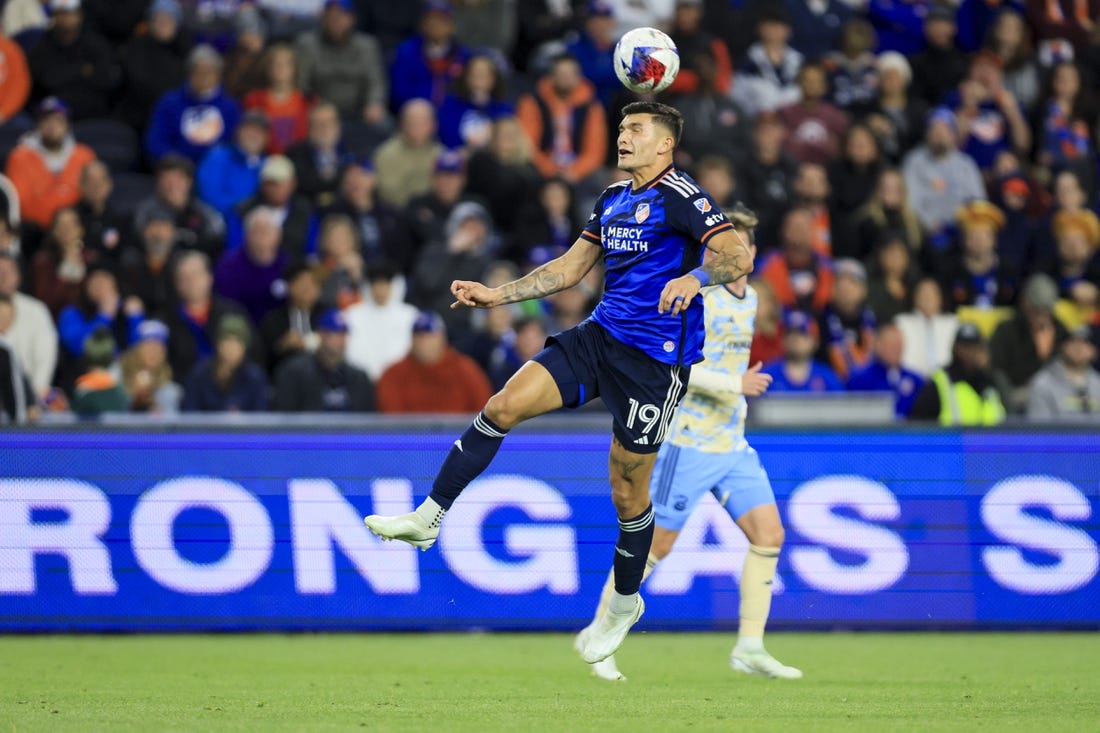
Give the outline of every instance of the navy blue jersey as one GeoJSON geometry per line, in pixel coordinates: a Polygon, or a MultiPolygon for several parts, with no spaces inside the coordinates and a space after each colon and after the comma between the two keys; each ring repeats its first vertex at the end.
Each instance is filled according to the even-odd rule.
{"type": "Polygon", "coordinates": [[[602,193],[581,235],[585,240],[603,246],[606,272],[604,295],[591,317],[607,329],[613,337],[663,363],[686,365],[701,361],[704,332],[702,298],[696,298],[679,317],[658,313],[659,298],[668,281],[689,272],[700,265],[704,246],[713,235],[733,227],[713,199],[699,188],[691,178],[671,167],[636,192],[629,180],[613,184],[602,193]]]}

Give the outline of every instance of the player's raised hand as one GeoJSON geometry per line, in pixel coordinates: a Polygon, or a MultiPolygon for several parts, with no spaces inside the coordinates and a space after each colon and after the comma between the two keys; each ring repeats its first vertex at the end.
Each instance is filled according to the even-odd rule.
{"type": "Polygon", "coordinates": [[[773,376],[761,372],[762,362],[758,362],[749,368],[742,376],[742,394],[746,396],[753,397],[759,396],[765,393],[773,380],[773,376]]]}
{"type": "Polygon", "coordinates": [[[663,289],[658,307],[659,313],[669,313],[673,316],[677,316],[686,309],[700,290],[700,281],[690,274],[670,280],[663,289]]]}
{"type": "Polygon", "coordinates": [[[494,290],[487,287],[479,282],[454,280],[451,285],[451,291],[457,300],[450,307],[456,309],[461,307],[488,308],[496,305],[494,290]]]}

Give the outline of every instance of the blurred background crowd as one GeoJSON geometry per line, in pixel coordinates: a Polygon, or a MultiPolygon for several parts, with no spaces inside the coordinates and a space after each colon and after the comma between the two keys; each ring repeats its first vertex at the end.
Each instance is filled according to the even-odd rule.
{"type": "Polygon", "coordinates": [[[760,300],[752,359],[776,377],[771,391],[882,391],[894,394],[897,417],[953,424],[994,424],[1011,415],[1078,419],[1100,415],[1098,203],[1100,0],[505,0],[0,0],[0,414],[17,422],[47,412],[309,411],[472,412],[554,333],[584,319],[600,296],[601,272],[546,300],[481,311],[449,310],[451,279],[508,282],[569,248],[602,188],[623,175],[614,168],[617,110],[638,98],[616,82],[611,51],[623,32],[642,25],[665,29],[680,48],[681,74],[660,100],[680,108],[687,122],[676,161],[724,206],[743,200],[761,217],[754,284],[760,300]]]}

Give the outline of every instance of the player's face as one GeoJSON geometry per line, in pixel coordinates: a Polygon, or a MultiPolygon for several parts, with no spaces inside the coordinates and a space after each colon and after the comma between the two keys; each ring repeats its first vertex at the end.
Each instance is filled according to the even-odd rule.
{"type": "Polygon", "coordinates": [[[634,114],[625,116],[619,126],[619,134],[617,140],[617,164],[619,169],[629,172],[652,165],[657,161],[659,155],[670,153],[672,148],[672,138],[663,127],[655,124],[651,115],[641,114],[634,114]]]}

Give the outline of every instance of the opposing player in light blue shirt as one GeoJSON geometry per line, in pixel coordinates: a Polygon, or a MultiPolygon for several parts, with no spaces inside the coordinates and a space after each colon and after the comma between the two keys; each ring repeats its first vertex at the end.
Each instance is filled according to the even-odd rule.
{"type": "MultiPolygon", "coordinates": [[[[668,441],[660,449],[650,487],[655,513],[654,537],[645,572],[645,578],[668,553],[689,516],[706,493],[711,492],[743,531],[750,543],[740,579],[740,635],[729,660],[733,670],[775,678],[796,679],[803,675],[798,669],[781,664],[764,649],[763,634],[770,607],[773,580],[784,532],[769,479],[754,449],[745,441],[746,396],[757,396],[766,391],[773,378],[761,372],[761,364],[750,367],[749,360],[757,303],[757,295],[744,276],[732,282],[702,289],[706,335],[703,361],[692,369],[687,393],[674,418],[668,441]]],[[[757,218],[750,210],[740,205],[727,215],[734,227],[751,241],[757,218]]],[[[612,656],[591,665],[593,674],[607,680],[625,680],[612,656]]],[[[596,614],[599,618],[613,590],[613,580],[609,577],[596,614]]]]}

